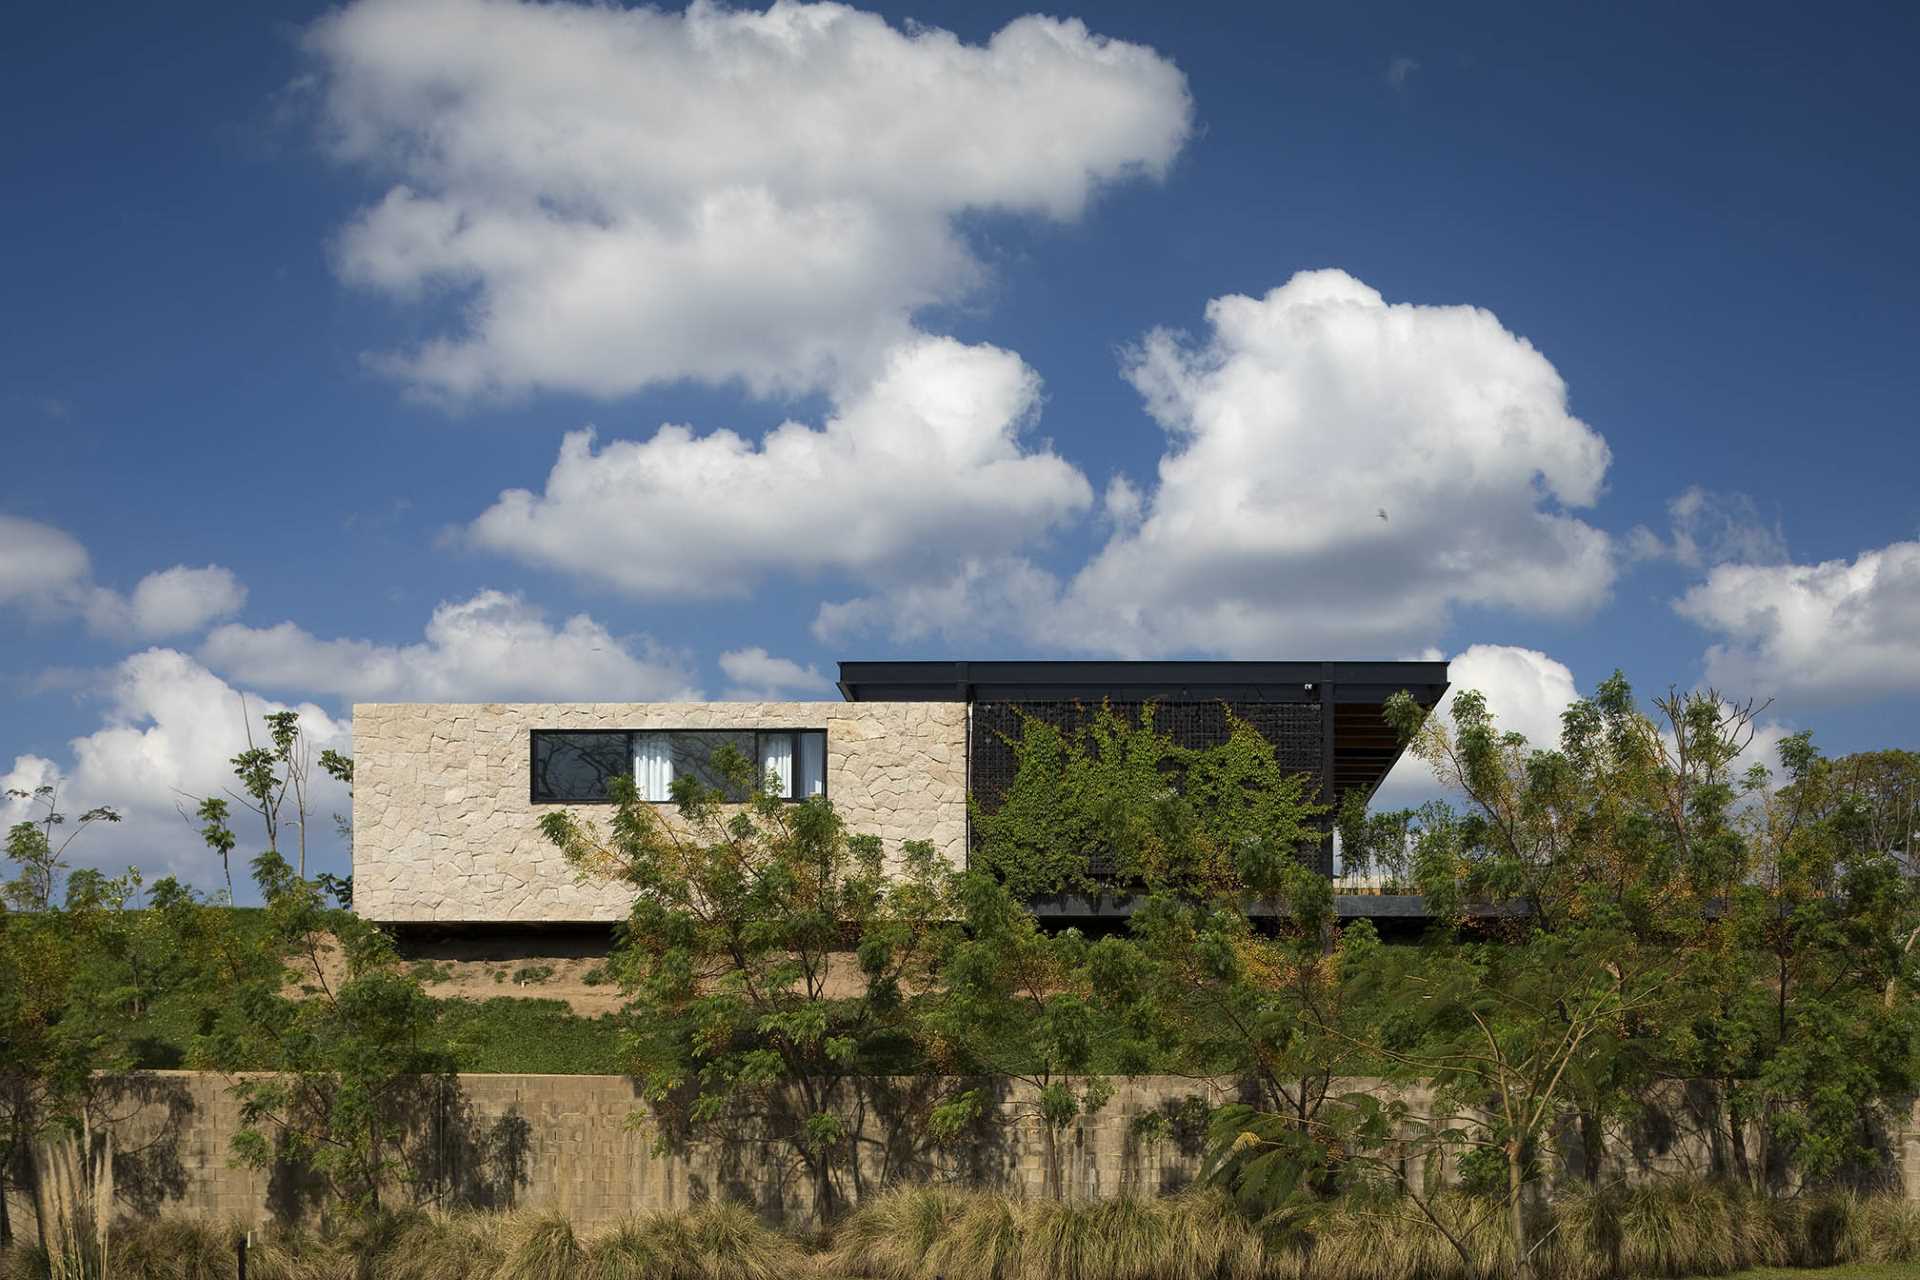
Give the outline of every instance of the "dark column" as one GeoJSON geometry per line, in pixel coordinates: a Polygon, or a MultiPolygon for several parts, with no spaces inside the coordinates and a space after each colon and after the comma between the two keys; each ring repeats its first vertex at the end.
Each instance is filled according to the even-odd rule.
{"type": "MultiPolygon", "coordinates": [[[[1335,687],[1332,677],[1333,663],[1324,663],[1318,689],[1321,709],[1321,735],[1320,800],[1330,806],[1338,802],[1334,791],[1335,713],[1335,687]]],[[[1333,849],[1334,813],[1330,811],[1326,819],[1327,826],[1320,852],[1320,872],[1330,877],[1333,873],[1333,849]]]]}

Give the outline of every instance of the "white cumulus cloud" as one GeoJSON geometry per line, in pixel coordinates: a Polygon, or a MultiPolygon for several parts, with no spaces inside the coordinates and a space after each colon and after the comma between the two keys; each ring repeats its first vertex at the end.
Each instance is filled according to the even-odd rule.
{"type": "Polygon", "coordinates": [[[755,646],[721,653],[717,662],[731,684],[723,696],[729,700],[763,701],[828,698],[834,696],[834,682],[810,664],[803,666],[792,659],[769,654],[764,647],[755,646]]]}
{"type": "Polygon", "coordinates": [[[1920,689],[1920,542],[1902,541],[1846,559],[1809,564],[1719,564],[1674,604],[1679,613],[1719,638],[1706,652],[1706,678],[1730,697],[1780,698],[1783,702],[1848,701],[1920,689]]]}
{"type": "Polygon", "coordinates": [[[214,564],[196,568],[182,564],[144,576],[130,596],[94,582],[90,558],[84,545],[61,529],[29,519],[0,515],[0,605],[15,605],[44,620],[80,617],[93,629],[106,634],[154,639],[198,632],[217,619],[237,613],[246,600],[246,588],[229,569],[214,564]]]}
{"type": "Polygon", "coordinates": [[[671,379],[744,380],[753,390],[789,392],[862,380],[870,361],[908,335],[915,311],[964,297],[984,273],[955,219],[979,209],[1073,220],[1104,183],[1165,174],[1192,127],[1185,76],[1149,48],[1097,36],[1077,20],[1022,16],[976,46],[932,27],[894,28],[881,17],[836,4],[776,3],[761,13],[697,2],[684,11],[512,0],[356,0],[313,25],[306,42],[321,64],[327,129],[336,155],[393,181],[387,193],[344,227],[335,249],[343,278],[405,300],[448,289],[464,301],[461,326],[384,362],[422,390],[455,397],[553,387],[609,397],[671,379]]]}
{"type": "Polygon", "coordinates": [[[17,605],[41,612],[71,606],[90,584],[91,570],[90,559],[84,545],[63,531],[38,521],[0,514],[0,605],[17,605]]]}
{"type": "Polygon", "coordinates": [[[767,575],[843,571],[866,576],[922,575],[952,561],[959,548],[984,553],[1006,552],[1087,511],[1093,499],[1086,477],[1044,445],[1022,441],[1039,405],[1040,379],[1015,353],[926,336],[895,349],[877,381],[843,401],[820,428],[789,421],[756,442],[724,429],[702,435],[685,426],[662,426],[650,439],[600,442],[588,430],[568,434],[542,493],[511,489],[470,525],[468,537],[479,546],[638,595],[742,596],[767,575]]]}
{"type": "MultiPolygon", "coordinates": [[[[116,807],[126,820],[85,831],[69,850],[72,864],[113,870],[139,865],[149,878],[175,874],[203,889],[225,888],[218,860],[201,842],[197,824],[182,817],[202,796],[219,795],[234,785],[230,758],[246,748],[249,722],[256,742],[263,740],[261,715],[280,710],[297,710],[315,756],[324,748],[350,751],[350,726],[312,703],[284,703],[243,692],[177,649],[153,648],[124,658],[110,673],[105,686],[106,704],[100,728],[70,741],[70,760],[63,764],[35,756],[16,757],[6,785],[59,783],[61,809],[71,815],[100,804],[116,807]]],[[[349,807],[344,789],[314,769],[307,836],[309,873],[326,868],[344,872],[346,860],[331,817],[349,807]]],[[[246,860],[265,846],[258,825],[235,803],[234,829],[241,839],[233,867],[236,889],[247,880],[246,860]]],[[[281,850],[292,861],[296,858],[297,838],[289,813],[281,850]]],[[[21,803],[6,810],[9,820],[19,820],[21,803]]]]}
{"type": "MultiPolygon", "coordinates": [[[[1562,714],[1580,697],[1571,668],[1539,650],[1507,645],[1474,644],[1449,660],[1449,689],[1437,709],[1442,716],[1449,715],[1454,698],[1463,690],[1481,692],[1500,730],[1521,732],[1536,749],[1556,749],[1560,742],[1562,714]]],[[[1403,756],[1383,782],[1374,800],[1374,808],[1394,808],[1415,805],[1441,795],[1429,765],[1410,756],[1403,756]]],[[[1441,656],[1429,653],[1428,661],[1441,656]]]]}
{"type": "Polygon", "coordinates": [[[105,589],[95,589],[88,600],[87,615],[96,629],[114,633],[131,633],[148,639],[200,632],[213,622],[240,612],[248,592],[231,571],[215,564],[197,568],[180,565],[144,576],[127,598],[105,589]]]}
{"type": "Polygon", "coordinates": [[[235,679],[258,687],[340,697],[349,701],[479,701],[514,700],[647,701],[700,696],[683,658],[646,640],[618,637],[588,615],[576,614],[554,626],[541,609],[516,594],[487,589],[466,600],[437,605],[419,643],[389,646],[358,638],[319,639],[291,621],[260,629],[231,623],[211,631],[200,652],[207,664],[235,679]]]}
{"type": "MultiPolygon", "coordinates": [[[[1563,714],[1582,696],[1570,667],[1540,650],[1511,645],[1475,644],[1449,659],[1449,689],[1437,709],[1442,716],[1450,715],[1453,701],[1462,690],[1481,692],[1498,729],[1522,733],[1532,748],[1551,751],[1560,747],[1563,714]]],[[[1375,809],[1409,807],[1444,795],[1427,763],[1404,755],[1382,784],[1372,804],[1375,809]]],[[[1736,778],[1755,762],[1778,771],[1777,745],[1792,730],[1776,719],[1756,719],[1749,727],[1749,738],[1730,770],[1736,778]]],[[[1660,724],[1660,716],[1651,707],[1645,691],[1640,692],[1639,703],[1660,724]]],[[[1431,650],[1423,657],[1432,661],[1442,655],[1431,650]]],[[[1671,752],[1672,737],[1663,733],[1671,752]]],[[[1459,803],[1459,796],[1444,797],[1459,803]]]]}
{"type": "Polygon", "coordinates": [[[1143,492],[1124,480],[1109,486],[1106,514],[1116,527],[1105,546],[1053,596],[1046,571],[1026,562],[981,566],[824,608],[815,630],[840,634],[865,618],[904,636],[942,628],[947,620],[1008,619],[1021,638],[1053,647],[1134,656],[1203,652],[1262,657],[1331,652],[1357,655],[1400,652],[1432,642],[1458,606],[1498,607],[1532,615],[1579,616],[1607,600],[1616,561],[1608,534],[1569,513],[1599,500],[1610,457],[1604,439],[1568,411],[1566,386],[1548,359],[1483,308],[1387,303],[1378,292],[1340,271],[1303,272],[1263,297],[1227,296],[1208,304],[1209,334],[1196,344],[1157,330],[1129,358],[1127,374],[1170,439],[1154,485],[1143,492]]]}
{"type": "Polygon", "coordinates": [[[1196,347],[1162,330],[1148,336],[1127,371],[1171,439],[1138,530],[1117,534],[1072,584],[1065,607],[1103,647],[1145,653],[1198,648],[1238,654],[1383,651],[1419,642],[1440,629],[1455,605],[1497,606],[1534,614],[1577,614],[1604,601],[1614,575],[1608,537],[1565,511],[1590,506],[1598,499],[1610,456],[1602,438],[1568,411],[1565,385],[1547,358],[1479,307],[1395,304],[1341,271],[1304,272],[1261,298],[1229,295],[1208,304],[1209,335],[1196,347]]]}

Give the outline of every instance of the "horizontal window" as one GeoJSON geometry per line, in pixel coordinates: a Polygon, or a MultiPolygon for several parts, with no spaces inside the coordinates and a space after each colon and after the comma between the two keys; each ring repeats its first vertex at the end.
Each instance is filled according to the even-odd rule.
{"type": "Polygon", "coordinates": [[[535,803],[593,803],[609,801],[608,782],[614,776],[631,775],[641,799],[657,803],[671,801],[673,780],[686,776],[723,792],[729,801],[745,801],[749,793],[722,772],[716,757],[729,746],[752,765],[757,784],[786,799],[799,800],[826,795],[824,730],[715,730],[615,731],[536,730],[531,733],[531,800],[535,803]]]}

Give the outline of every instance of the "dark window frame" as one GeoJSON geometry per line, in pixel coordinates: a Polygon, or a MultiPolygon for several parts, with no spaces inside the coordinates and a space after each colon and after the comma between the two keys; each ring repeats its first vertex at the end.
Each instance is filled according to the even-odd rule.
{"type": "MultiPolygon", "coordinates": [[[[614,803],[611,798],[589,799],[544,799],[537,792],[539,773],[535,767],[538,739],[544,736],[590,735],[599,736],[626,735],[627,776],[631,777],[636,735],[645,734],[696,734],[733,733],[752,734],[754,739],[753,764],[758,775],[764,754],[763,737],[786,736],[790,738],[794,764],[788,794],[779,798],[786,803],[798,803],[812,797],[795,795],[801,782],[799,740],[802,735],[817,734],[821,740],[821,799],[830,795],[828,776],[828,733],[824,727],[773,727],[677,726],[626,730],[616,729],[539,728],[529,730],[528,762],[529,766],[529,805],[565,805],[574,806],[607,805],[614,803]]],[[[670,799],[644,801],[656,805],[670,805],[675,802],[670,799]]]]}

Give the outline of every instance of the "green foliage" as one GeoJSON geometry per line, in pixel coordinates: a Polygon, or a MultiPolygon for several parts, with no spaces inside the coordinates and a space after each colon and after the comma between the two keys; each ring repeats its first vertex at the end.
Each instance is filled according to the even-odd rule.
{"type": "MultiPolygon", "coordinates": [[[[31,1169],[34,1182],[48,1186],[44,1165],[50,1145],[64,1147],[67,1135],[81,1135],[83,1146],[103,1103],[101,1073],[125,1069],[138,1059],[139,1022],[149,1006],[182,979],[183,963],[170,947],[166,928],[186,893],[170,878],[153,886],[150,911],[137,910],[144,885],[137,870],[112,879],[92,869],[66,874],[65,853],[76,836],[94,822],[118,820],[110,809],[90,810],[61,838],[66,821],[51,787],[15,795],[40,808],[39,818],[12,827],[6,847],[15,874],[0,887],[0,1198],[23,1166],[31,1169]],[[51,897],[64,886],[64,899],[51,897]]],[[[0,1245],[10,1242],[14,1227],[0,1199],[0,1245]]],[[[77,1167],[87,1179],[98,1173],[91,1149],[82,1152],[77,1167]]],[[[82,1185],[73,1190],[85,1201],[94,1189],[82,1185]]]]}
{"type": "Polygon", "coordinates": [[[15,876],[0,886],[0,908],[29,912],[51,910],[59,900],[60,878],[67,871],[66,850],[85,829],[96,822],[116,823],[122,819],[112,806],[97,806],[80,814],[71,831],[61,832],[69,817],[58,808],[58,787],[44,784],[29,791],[10,787],[5,794],[10,799],[26,801],[40,812],[38,817],[20,820],[8,829],[4,856],[15,865],[15,876]]]}
{"type": "Polygon", "coordinates": [[[1870,1163],[1874,1112],[1914,1088],[1917,1051],[1912,939],[1920,935],[1914,885],[1884,841],[1911,803],[1910,777],[1891,761],[1835,770],[1801,737],[1781,744],[1787,782],[1776,790],[1764,769],[1737,770],[1753,735],[1754,707],[1729,705],[1715,693],[1669,694],[1643,713],[1618,675],[1566,712],[1558,746],[1541,749],[1498,727],[1478,693],[1461,691],[1447,717],[1430,716],[1403,694],[1387,708],[1412,750],[1464,804],[1391,815],[1341,814],[1347,858],[1413,882],[1443,923],[1418,949],[1366,947],[1340,973],[1343,1018],[1313,1013],[1319,1035],[1345,1044],[1407,1090],[1400,1097],[1346,1096],[1302,1124],[1248,1110],[1222,1113],[1215,1134],[1215,1172],[1264,1221],[1312,1212],[1318,1191],[1333,1183],[1413,1207],[1465,1262],[1472,1242],[1452,1236],[1435,1210],[1444,1188],[1408,1172],[1450,1155],[1467,1185],[1497,1199],[1514,1269],[1531,1275],[1542,1243],[1534,1207],[1549,1151],[1577,1129],[1593,1179],[1608,1126],[1632,1116],[1655,1085],[1712,1071],[1727,1086],[1729,1146],[1757,1186],[1795,1175],[1818,1182],[1870,1163]],[[1767,1138],[1764,1159],[1749,1163],[1743,1148],[1751,1120],[1767,1138]]]}
{"type": "Polygon", "coordinates": [[[1105,703],[1071,734],[1036,718],[1026,718],[1011,745],[1018,763],[1013,783],[991,808],[971,798],[975,866],[996,876],[1022,900],[1043,893],[1096,890],[1087,868],[1095,863],[1112,868],[1118,883],[1189,896],[1244,893],[1285,896],[1298,887],[1299,856],[1322,838],[1313,820],[1326,810],[1309,801],[1310,779],[1282,771],[1271,743],[1245,722],[1233,719],[1228,742],[1209,748],[1185,748],[1154,728],[1154,708],[1145,706],[1136,725],[1105,703]]]}
{"type": "MultiPolygon", "coordinates": [[[[1008,1078],[1024,1088],[1015,1094],[1013,1112],[1025,1112],[1040,1123],[1045,1145],[1047,1189],[1063,1194],[1058,1137],[1080,1117],[1102,1109],[1112,1092],[1110,1081],[1096,1069],[1096,1044],[1104,1045],[1107,1059],[1131,1070],[1148,1060],[1140,1006],[1145,991],[1137,951],[1118,938],[1090,942],[1074,929],[1047,934],[1001,881],[982,871],[961,876],[955,893],[962,929],[951,935],[937,966],[941,992],[922,1007],[921,1019],[935,1067],[953,1073],[981,1073],[1008,1078]]],[[[929,1129],[939,1142],[961,1142],[992,1104],[980,1088],[957,1090],[934,1108],[929,1129]]]]}
{"type": "Polygon", "coordinates": [[[256,936],[243,939],[225,927],[227,916],[199,911],[192,940],[208,959],[202,1033],[193,1041],[193,1065],[226,1072],[261,1070],[271,1074],[238,1079],[230,1088],[240,1103],[242,1128],[233,1141],[236,1159],[257,1168],[286,1160],[321,1177],[342,1204],[356,1211],[378,1206],[384,1185],[409,1174],[400,1150],[416,1106],[452,1074],[453,1059],[439,1039],[437,1007],[403,966],[383,932],[354,915],[326,905],[318,887],[298,877],[278,854],[268,850],[253,861],[255,880],[267,904],[256,936]]]}
{"type": "Polygon", "coordinates": [[[914,1034],[906,995],[926,988],[952,914],[950,873],[929,844],[908,843],[899,867],[887,867],[877,838],[849,835],[824,798],[793,804],[763,793],[747,804],[726,804],[728,794],[754,794],[754,766],[736,752],[724,749],[715,756],[719,786],[685,776],[674,781],[675,813],[669,820],[639,799],[629,779],[614,780],[614,814],[605,834],[562,810],[543,818],[544,832],[584,874],[615,878],[634,891],[634,905],[609,966],[627,995],[625,1056],[659,1119],[662,1142],[709,1133],[730,1123],[743,1099],[797,1105],[782,1139],[813,1175],[817,1212],[832,1216],[843,1171],[857,1177],[848,1141],[849,1074],[895,1062],[914,1034]],[[850,973],[843,947],[854,944],[850,973]]]}
{"type": "Polygon", "coordinates": [[[438,1027],[456,1071],[466,1073],[619,1074],[629,1064],[622,1050],[622,1021],[611,1014],[593,1018],[575,1015],[563,1001],[498,997],[482,1001],[455,999],[438,1002],[438,1027]]]}
{"type": "Polygon", "coordinates": [[[1748,855],[1743,876],[1727,890],[1729,928],[1710,977],[1716,1002],[1701,1016],[1702,1068],[1724,1080],[1736,1124],[1751,1122],[1759,1132],[1759,1151],[1735,1150],[1750,1182],[1775,1181],[1784,1167],[1816,1180],[1875,1165],[1880,1158],[1874,1130],[1887,1120],[1892,1100],[1920,1089],[1920,952],[1920,882],[1912,877],[1905,819],[1920,758],[1892,751],[1828,762],[1802,733],[1780,744],[1787,785],[1762,792],[1740,817],[1748,855]]]}

